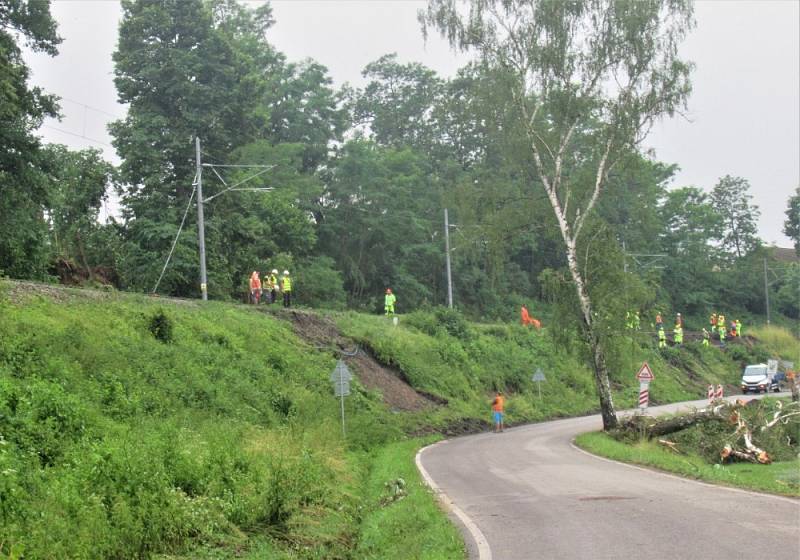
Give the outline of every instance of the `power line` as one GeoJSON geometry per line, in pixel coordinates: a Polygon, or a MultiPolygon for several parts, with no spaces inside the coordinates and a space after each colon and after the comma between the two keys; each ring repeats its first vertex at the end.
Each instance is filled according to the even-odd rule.
{"type": "Polygon", "coordinates": [[[175,248],[183,227],[195,193],[197,189],[198,179],[197,174],[193,182],[194,187],[189,199],[186,209],[184,213],[177,233],[173,242],[169,253],[163,267],[160,275],[153,289],[152,293],[155,294],[173,254],[175,248]]]}
{"type": "Polygon", "coordinates": [[[111,113],[102,109],[89,105],[83,102],[68,98],[55,93],[55,95],[61,100],[76,104],[92,110],[96,112],[104,114],[111,117],[122,119],[124,116],[111,113]]]}
{"type": "Polygon", "coordinates": [[[114,146],[103,141],[80,134],[56,127],[50,126],[51,125],[42,124],[41,127],[46,128],[90,141],[99,144],[112,148],[114,148],[114,146]]]}

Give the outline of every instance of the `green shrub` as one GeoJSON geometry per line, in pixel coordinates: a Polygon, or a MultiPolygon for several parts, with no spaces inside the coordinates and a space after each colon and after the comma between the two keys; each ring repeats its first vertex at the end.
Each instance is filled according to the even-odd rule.
{"type": "Polygon", "coordinates": [[[148,325],[148,329],[155,338],[163,343],[168,344],[173,342],[173,320],[160,308],[156,313],[151,316],[148,325]]]}
{"type": "Polygon", "coordinates": [[[767,351],[761,347],[748,348],[747,346],[740,344],[728,344],[727,349],[728,357],[732,360],[743,366],[749,364],[764,363],[771,357],[767,351]]]}
{"type": "Polygon", "coordinates": [[[435,318],[440,326],[450,335],[463,341],[467,341],[471,339],[471,330],[467,321],[461,313],[457,310],[445,307],[437,307],[434,311],[435,318]]]}
{"type": "Polygon", "coordinates": [[[403,316],[403,324],[416,329],[421,332],[430,336],[435,336],[439,329],[438,321],[432,312],[424,310],[417,310],[403,316]]]}
{"type": "Polygon", "coordinates": [[[299,299],[305,305],[333,309],[343,309],[347,302],[346,293],[343,286],[343,280],[341,272],[336,269],[335,262],[330,257],[320,256],[308,259],[298,264],[297,287],[299,299]]]}
{"type": "Polygon", "coordinates": [[[60,385],[51,382],[35,380],[28,384],[21,386],[6,380],[0,379],[0,433],[22,453],[28,453],[37,457],[42,466],[53,466],[61,459],[65,451],[74,442],[81,438],[85,431],[87,422],[86,413],[78,398],[66,393],[60,385]]]}

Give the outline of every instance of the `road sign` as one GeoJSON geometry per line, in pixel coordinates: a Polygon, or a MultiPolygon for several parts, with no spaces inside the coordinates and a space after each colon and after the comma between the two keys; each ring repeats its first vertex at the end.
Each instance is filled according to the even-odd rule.
{"type": "Polygon", "coordinates": [[[532,377],[532,380],[537,383],[537,386],[539,399],[541,399],[541,382],[546,380],[543,372],[541,368],[538,366],[535,372],[532,377]]]}
{"type": "Polygon", "coordinates": [[[334,383],[334,392],[335,396],[339,397],[344,396],[350,396],[350,386],[349,381],[343,381],[339,383],[334,383]]]}
{"type": "Polygon", "coordinates": [[[767,361],[767,365],[768,363],[768,368],[767,373],[770,375],[777,373],[778,365],[778,360],[772,359],[767,361]]]}
{"type": "Polygon", "coordinates": [[[635,377],[640,381],[645,382],[649,382],[654,380],[654,375],[650,367],[647,362],[644,362],[635,377]]]}
{"type": "Polygon", "coordinates": [[[343,435],[346,436],[345,425],[344,402],[344,397],[350,395],[350,380],[353,378],[347,366],[342,360],[338,360],[337,364],[331,373],[330,379],[333,384],[334,392],[335,396],[340,397],[341,401],[341,414],[343,435]]]}
{"type": "Polygon", "coordinates": [[[794,363],[790,361],[785,360],[781,360],[780,364],[783,369],[786,370],[793,370],[794,368],[794,363]]]}
{"type": "Polygon", "coordinates": [[[336,365],[330,376],[330,380],[335,383],[348,382],[352,379],[352,375],[347,366],[342,360],[339,360],[336,365]]]}

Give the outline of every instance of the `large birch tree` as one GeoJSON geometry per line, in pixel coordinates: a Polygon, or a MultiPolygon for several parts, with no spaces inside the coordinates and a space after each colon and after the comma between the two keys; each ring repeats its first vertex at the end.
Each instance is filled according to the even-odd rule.
{"type": "Polygon", "coordinates": [[[437,29],[455,48],[476,53],[486,64],[503,71],[507,79],[508,96],[526,136],[533,173],[532,189],[543,188],[555,215],[565,247],[566,260],[580,306],[582,331],[590,350],[605,430],[616,426],[617,420],[611,393],[603,341],[595,325],[595,313],[584,273],[577,257],[587,219],[596,205],[611,171],[624,156],[637,148],[657,118],[683,109],[689,96],[691,64],[680,59],[677,46],[693,26],[693,5],[688,0],[472,0],[466,4],[455,0],[430,0],[427,9],[419,14],[424,30],[437,29]]]}

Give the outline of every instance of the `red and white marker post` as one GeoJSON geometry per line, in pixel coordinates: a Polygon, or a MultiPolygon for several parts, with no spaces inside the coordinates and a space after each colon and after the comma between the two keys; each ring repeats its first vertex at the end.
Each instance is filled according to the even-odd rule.
{"type": "Polygon", "coordinates": [[[641,412],[645,412],[649,403],[649,383],[654,380],[654,375],[647,362],[644,362],[636,376],[640,383],[639,398],[639,408],[641,412]]]}
{"type": "Polygon", "coordinates": [[[720,399],[724,398],[723,397],[723,386],[719,383],[716,388],[715,398],[720,399]]]}
{"type": "Polygon", "coordinates": [[[707,391],[707,397],[710,404],[715,398],[715,390],[714,385],[709,385],[707,391]]]}

